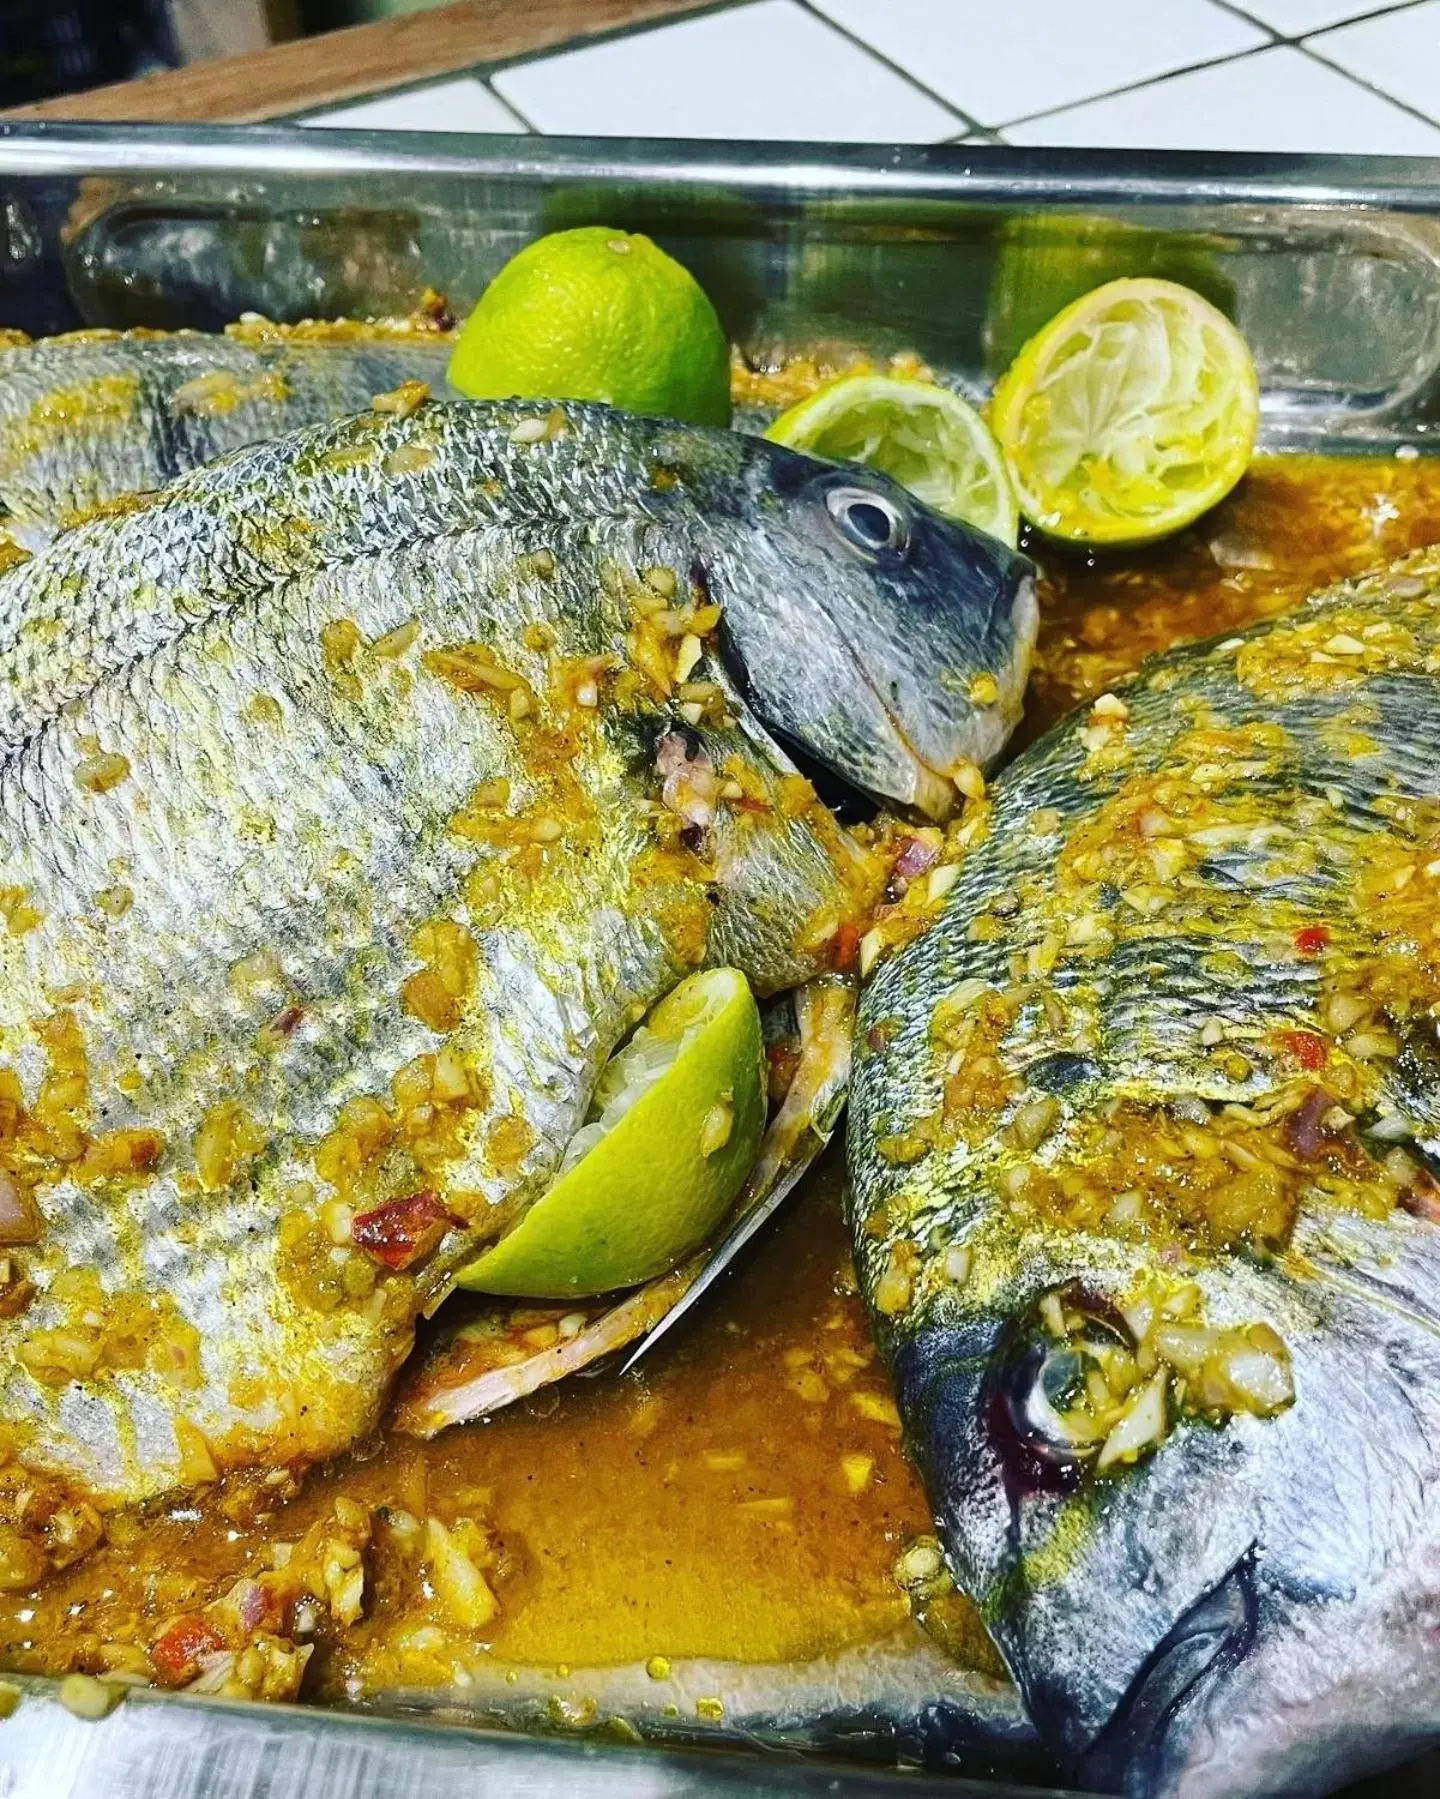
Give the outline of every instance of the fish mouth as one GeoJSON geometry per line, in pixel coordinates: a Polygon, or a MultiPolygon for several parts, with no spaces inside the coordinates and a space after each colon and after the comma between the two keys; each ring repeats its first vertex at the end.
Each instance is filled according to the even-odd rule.
{"type": "MultiPolygon", "coordinates": [[[[979,639],[998,653],[991,674],[999,689],[995,699],[982,706],[968,701],[962,712],[937,705],[935,721],[924,719],[924,706],[906,708],[847,634],[838,634],[830,644],[844,658],[837,673],[850,692],[866,700],[864,730],[884,741],[878,780],[868,782],[863,771],[825,747],[816,734],[785,718],[785,703],[771,705],[751,672],[744,639],[727,609],[712,645],[715,657],[746,706],[772,739],[782,741],[809,776],[818,771],[847,796],[861,796],[879,805],[901,806],[942,824],[957,813],[964,799],[957,782],[977,766],[987,767],[1001,751],[1020,715],[1039,618],[1034,566],[1019,558],[1013,578],[999,582],[979,639]],[[941,740],[922,748],[921,733],[941,740]]],[[[727,598],[712,568],[691,572],[722,606],[727,598]]],[[[972,647],[956,658],[972,679],[983,671],[972,647]]],[[[938,699],[947,692],[947,680],[937,661],[933,684],[938,699]]],[[[969,686],[967,677],[953,677],[956,687],[969,686]]]]}
{"type": "MultiPolygon", "coordinates": [[[[897,713],[849,643],[844,645],[857,684],[870,694],[889,725],[894,747],[900,750],[909,763],[910,791],[904,795],[868,788],[806,744],[799,745],[807,761],[821,766],[830,776],[853,793],[862,794],[877,802],[906,804],[935,822],[944,823],[958,810],[961,796],[954,780],[966,758],[958,758],[950,771],[937,767],[921,755],[897,713]]],[[[756,708],[764,716],[763,705],[756,708]]]]}
{"type": "Polygon", "coordinates": [[[857,801],[908,805],[936,822],[944,822],[957,810],[960,796],[952,778],[921,757],[886,698],[849,645],[844,645],[855,683],[870,693],[892,732],[892,747],[902,751],[910,771],[910,792],[901,795],[864,785],[855,775],[789,729],[775,722],[748,675],[739,649],[722,631],[717,651],[727,674],[765,729],[781,739],[798,767],[817,784],[830,810],[858,817],[847,809],[857,801]],[[828,785],[836,789],[833,795],[826,792],[828,785]]]}
{"type": "Polygon", "coordinates": [[[986,708],[973,707],[968,717],[970,729],[959,753],[943,765],[925,756],[916,746],[902,721],[857,660],[857,674],[875,696],[889,722],[898,742],[912,759],[916,789],[909,803],[928,817],[942,823],[954,814],[961,802],[957,781],[969,767],[988,767],[1003,748],[1020,716],[1040,618],[1033,568],[1019,577],[1011,594],[997,596],[997,610],[1008,598],[1011,651],[1004,667],[995,677],[999,687],[998,699],[986,708]]]}
{"type": "Polygon", "coordinates": [[[922,757],[909,738],[896,715],[886,706],[885,710],[898,742],[911,758],[914,786],[908,802],[932,821],[943,823],[955,814],[961,804],[956,778],[965,759],[956,762],[948,769],[939,769],[922,757]]]}

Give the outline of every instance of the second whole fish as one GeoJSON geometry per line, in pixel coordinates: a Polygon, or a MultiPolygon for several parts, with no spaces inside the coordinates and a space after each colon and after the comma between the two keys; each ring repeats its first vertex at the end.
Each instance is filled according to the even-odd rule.
{"type": "Polygon", "coordinates": [[[453,337],[439,297],[428,309],[396,320],[303,322],[292,326],[249,317],[220,332],[85,329],[32,342],[19,332],[0,333],[0,501],[9,533],[26,548],[40,547],[66,520],[135,492],[150,490],[224,453],[304,426],[355,413],[414,380],[441,392],[453,337]]]}
{"type": "Polygon", "coordinates": [[[964,861],[939,924],[881,966],[863,999],[849,1138],[856,1259],[957,1577],[978,1605],[1041,1733],[1081,1785],[1140,1796],[1327,1792],[1440,1736],[1440,1186],[1440,553],[1428,551],[1228,639],[1174,650],[1057,727],[997,781],[985,841],[964,861]]]}

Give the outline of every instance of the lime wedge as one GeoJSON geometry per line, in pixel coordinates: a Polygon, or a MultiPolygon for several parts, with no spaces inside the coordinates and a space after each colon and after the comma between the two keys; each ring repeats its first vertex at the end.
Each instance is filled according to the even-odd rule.
{"type": "Polygon", "coordinates": [[[1156,278],[1127,278],[1108,283],[1068,305],[1027,343],[996,388],[989,413],[1025,517],[1047,534],[1072,543],[1133,546],[1167,536],[1199,517],[1232,489],[1248,467],[1258,427],[1258,381],[1245,340],[1223,314],[1191,289],[1156,278]]]}
{"type": "Polygon", "coordinates": [[[757,1155],[765,1122],[765,1084],[761,1024],[754,999],[742,974],[726,967],[691,975],[658,1005],[605,1067],[587,1122],[572,1139],[554,1183],[498,1243],[459,1274],[462,1287],[513,1297],[570,1298],[609,1292],[659,1276],[706,1239],[736,1198],[757,1155]]]}
{"type": "Polygon", "coordinates": [[[1004,461],[990,432],[975,410],[951,391],[926,382],[891,376],[859,374],[840,377],[783,413],[765,433],[773,441],[826,459],[863,463],[884,471],[937,511],[970,524],[1012,546],[1017,542],[1018,511],[1004,461]]]}

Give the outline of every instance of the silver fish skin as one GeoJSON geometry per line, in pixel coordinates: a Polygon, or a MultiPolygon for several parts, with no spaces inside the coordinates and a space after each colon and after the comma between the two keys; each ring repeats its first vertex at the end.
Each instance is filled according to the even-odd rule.
{"type": "MultiPolygon", "coordinates": [[[[408,418],[370,414],[250,449],[175,481],[138,508],[81,524],[0,581],[0,1058],[0,1214],[11,1242],[0,1408],[18,1468],[54,1472],[96,1506],[141,1500],[243,1465],[313,1462],[370,1429],[421,1310],[434,1310],[459,1267],[541,1192],[583,1116],[603,1061],[639,1015],[697,963],[737,965],[762,995],[810,979],[832,955],[820,925],[854,913],[860,858],[767,735],[770,712],[820,760],[850,756],[882,792],[934,778],[910,748],[935,727],[903,711],[911,688],[1024,660],[1027,564],[909,504],[883,477],[870,484],[761,442],[584,407],[428,404],[408,418]],[[796,719],[760,676],[770,633],[790,634],[792,662],[867,670],[853,708],[842,688],[813,723],[796,719]],[[880,553],[829,497],[838,482],[906,521],[906,547],[880,553]],[[736,807],[714,791],[731,756],[759,783],[769,809],[736,807]],[[746,663],[748,701],[726,673],[730,655],[746,663]],[[699,619],[719,604],[725,625],[702,642],[699,619]]],[[[976,729],[968,701],[949,701],[957,739],[976,729]]]]}
{"type": "Polygon", "coordinates": [[[1440,835],[1440,552],[1430,550],[1229,639],[1170,652],[1023,753],[995,784],[990,834],[966,861],[938,924],[879,968],[862,999],[849,1131],[850,1217],[860,1274],[959,1585],[976,1601],[1042,1735],[1080,1784],[1141,1797],[1324,1793],[1440,1738],[1440,1226],[1433,1167],[1440,1144],[1433,939],[1440,835]]]}
{"type": "Polygon", "coordinates": [[[425,323],[373,325],[347,321],[292,327],[245,321],[222,334],[88,330],[0,347],[0,502],[15,540],[32,550],[46,543],[64,519],[133,492],[149,490],[222,454],[303,426],[353,414],[412,379],[443,391],[452,335],[425,323]]]}
{"type": "Polygon", "coordinates": [[[636,1733],[648,1741],[810,1752],[980,1776],[1043,1780],[1054,1773],[1008,1682],[956,1662],[911,1622],[878,1641],[849,1647],[802,1662],[754,1663],[707,1657],[668,1658],[667,1672],[658,1679],[651,1662],[558,1670],[521,1666],[485,1656],[467,1658],[455,1679],[431,1688],[374,1684],[363,1667],[327,1699],[387,1715],[538,1733],[564,1731],[604,1739],[636,1733]]]}

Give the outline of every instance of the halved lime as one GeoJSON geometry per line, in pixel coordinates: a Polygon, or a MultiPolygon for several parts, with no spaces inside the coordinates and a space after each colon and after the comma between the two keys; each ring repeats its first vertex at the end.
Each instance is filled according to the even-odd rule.
{"type": "Polygon", "coordinates": [[[1127,278],[1108,283],[1068,305],[1028,342],[997,386],[989,413],[1025,517],[1051,536],[1075,543],[1134,545],[1159,539],[1187,525],[1223,498],[1244,474],[1253,451],[1259,418],[1258,380],[1247,344],[1232,323],[1200,295],[1176,283],[1152,278],[1127,278]]]}
{"type": "Polygon", "coordinates": [[[765,433],[772,441],[828,459],[857,462],[881,469],[939,512],[972,525],[1013,546],[1018,536],[1018,510],[1002,455],[984,421],[961,397],[926,381],[858,373],[838,378],[782,414],[765,433]]]}
{"type": "Polygon", "coordinates": [[[765,1124],[765,1078],[760,1017],[743,975],[723,967],[689,976],[655,1008],[601,1074],[588,1121],[571,1140],[555,1181],[505,1237],[458,1275],[461,1286],[514,1297],[567,1298],[608,1292],[652,1279],[703,1242],[735,1200],[755,1159],[765,1124]]]}

